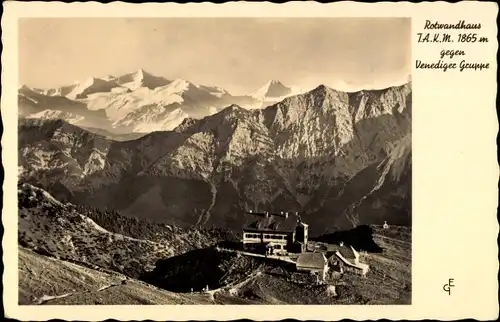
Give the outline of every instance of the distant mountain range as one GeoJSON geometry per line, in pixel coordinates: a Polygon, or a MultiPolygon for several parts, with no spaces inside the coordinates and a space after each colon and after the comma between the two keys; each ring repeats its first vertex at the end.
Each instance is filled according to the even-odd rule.
{"type": "Polygon", "coordinates": [[[99,78],[91,77],[83,82],[57,88],[45,89],[30,88],[26,86],[20,87],[18,93],[19,113],[20,117],[24,117],[44,119],[62,119],[72,124],[89,128],[96,128],[112,133],[149,133],[155,131],[172,130],[187,118],[202,118],[216,113],[231,104],[236,104],[248,109],[261,108],[277,102],[290,95],[298,93],[298,89],[292,89],[275,80],[270,81],[251,95],[236,96],[219,87],[199,85],[180,79],[171,80],[153,75],[143,70],[139,70],[119,77],[107,76],[99,78]]]}
{"type": "Polygon", "coordinates": [[[240,229],[242,213],[250,208],[259,211],[300,211],[314,234],[364,224],[381,224],[384,220],[397,225],[411,225],[411,83],[381,90],[346,93],[321,85],[310,91],[296,95],[279,82],[270,82],[253,94],[240,99],[246,102],[261,103],[272,98],[280,100],[267,107],[254,109],[233,103],[236,97],[219,88],[197,85],[181,80],[168,81],[140,71],[119,78],[111,77],[87,85],[44,92],[26,88],[20,88],[20,114],[27,115],[19,122],[19,178],[46,190],[59,200],[105,209],[115,209],[128,216],[168,222],[181,227],[200,226],[240,229]],[[86,129],[96,126],[86,121],[103,116],[116,127],[143,130],[171,130],[151,133],[120,143],[101,129],[99,135],[86,129]],[[48,107],[63,112],[85,117],[62,120],[52,119],[50,112],[44,112],[48,107]],[[51,96],[51,93],[67,93],[68,97],[51,96]]]}

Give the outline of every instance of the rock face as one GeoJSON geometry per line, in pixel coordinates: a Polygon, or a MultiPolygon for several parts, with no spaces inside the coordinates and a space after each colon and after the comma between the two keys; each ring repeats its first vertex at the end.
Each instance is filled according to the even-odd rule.
{"type": "Polygon", "coordinates": [[[220,226],[239,229],[241,215],[246,209],[277,211],[301,211],[310,224],[312,232],[323,233],[324,229],[349,228],[356,224],[388,222],[411,224],[409,204],[411,176],[411,83],[382,90],[348,93],[337,91],[322,85],[306,93],[289,97],[264,109],[248,110],[233,104],[217,113],[198,119],[185,117],[173,131],[152,133],[132,141],[116,142],[61,121],[24,120],[19,127],[20,178],[39,185],[63,200],[120,210],[128,215],[171,222],[181,226],[220,226]]]}
{"type": "Polygon", "coordinates": [[[328,196],[323,206],[310,215],[322,220],[325,227],[332,227],[339,229],[350,225],[354,227],[361,225],[379,224],[385,221],[393,225],[411,226],[411,134],[408,134],[397,143],[388,156],[381,161],[370,165],[359,172],[343,186],[341,192],[328,196]]]}
{"type": "MultiPolygon", "coordinates": [[[[411,223],[411,157],[411,138],[408,134],[398,144],[393,150],[390,155],[377,166],[378,173],[377,180],[368,194],[355,204],[350,214],[354,215],[371,211],[372,223],[376,221],[380,222],[387,220],[393,224],[398,225],[410,225],[411,223]]],[[[354,217],[355,222],[366,221],[362,218],[354,217]]]]}

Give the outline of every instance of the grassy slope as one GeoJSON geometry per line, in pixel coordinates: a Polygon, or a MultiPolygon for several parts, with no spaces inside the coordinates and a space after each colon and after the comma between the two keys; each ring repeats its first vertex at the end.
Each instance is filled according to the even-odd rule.
{"type": "Polygon", "coordinates": [[[153,304],[157,305],[166,304],[214,304],[207,294],[189,294],[185,295],[168,292],[129,278],[121,274],[96,270],[57,259],[40,255],[23,247],[19,247],[19,305],[37,304],[54,305],[96,305],[100,304],[104,305],[121,304],[125,305],[142,304],[153,304]]]}
{"type": "Polygon", "coordinates": [[[130,276],[134,276],[145,268],[152,266],[158,258],[173,256],[173,250],[166,245],[145,240],[133,239],[126,236],[111,233],[101,228],[88,218],[77,213],[55,213],[48,215],[43,210],[35,208],[19,209],[19,240],[21,245],[65,259],[70,259],[75,261],[91,263],[95,265],[125,273],[130,276]]]}
{"type": "Polygon", "coordinates": [[[64,259],[96,265],[100,267],[117,271],[132,277],[136,277],[153,268],[157,260],[167,258],[195,248],[206,247],[216,242],[216,236],[208,236],[196,231],[172,231],[164,227],[149,226],[138,221],[120,221],[121,217],[117,214],[106,217],[94,215],[87,211],[83,212],[70,205],[60,203],[42,190],[29,185],[21,185],[19,192],[19,206],[18,239],[20,245],[32,249],[64,259]],[[131,229],[126,230],[137,231],[137,236],[132,237],[105,229],[89,217],[99,220],[108,227],[112,227],[111,221],[122,230],[123,226],[146,227],[146,231],[131,229]],[[148,236],[152,238],[136,238],[148,236]],[[159,234],[160,229],[164,232],[159,234]]]}

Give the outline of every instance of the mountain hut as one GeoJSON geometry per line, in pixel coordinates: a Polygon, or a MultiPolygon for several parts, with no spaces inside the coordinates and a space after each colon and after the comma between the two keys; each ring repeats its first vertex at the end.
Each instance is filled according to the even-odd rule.
{"type": "Polygon", "coordinates": [[[289,253],[301,253],[305,251],[308,239],[308,225],[303,222],[298,214],[289,212],[271,213],[267,212],[261,213],[250,211],[246,213],[243,229],[243,247],[247,250],[257,252],[265,252],[266,254],[281,255],[285,255],[289,253]]]}

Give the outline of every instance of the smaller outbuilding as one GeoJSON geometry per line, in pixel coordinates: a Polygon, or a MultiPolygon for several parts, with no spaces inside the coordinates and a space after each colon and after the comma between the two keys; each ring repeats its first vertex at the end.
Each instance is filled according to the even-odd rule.
{"type": "Polygon", "coordinates": [[[316,274],[324,281],[328,270],[328,260],[322,252],[304,252],[306,253],[301,253],[297,259],[296,265],[297,271],[307,271],[316,274]]]}
{"type": "Polygon", "coordinates": [[[338,271],[341,273],[347,272],[351,272],[359,275],[364,276],[368,273],[370,268],[368,264],[362,263],[360,261],[360,256],[358,252],[351,246],[346,246],[342,243],[339,245],[329,245],[328,248],[329,259],[329,263],[334,269],[334,271],[338,271]]]}

